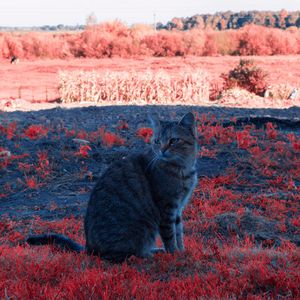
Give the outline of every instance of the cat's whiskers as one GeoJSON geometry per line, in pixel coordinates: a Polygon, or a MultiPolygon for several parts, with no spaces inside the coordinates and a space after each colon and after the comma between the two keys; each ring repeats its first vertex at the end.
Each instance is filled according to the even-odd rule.
{"type": "Polygon", "coordinates": [[[158,157],[157,153],[154,152],[155,156],[154,157],[148,164],[145,170],[146,171],[150,168],[148,167],[153,167],[158,160],[159,160],[159,155],[158,157]]]}

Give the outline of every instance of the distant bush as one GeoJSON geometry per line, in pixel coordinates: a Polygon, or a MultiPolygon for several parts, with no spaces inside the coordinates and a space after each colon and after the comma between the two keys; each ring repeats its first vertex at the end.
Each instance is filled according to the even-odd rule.
{"type": "Polygon", "coordinates": [[[177,104],[182,103],[196,104],[209,98],[209,86],[207,74],[199,70],[173,76],[163,71],[155,72],[149,71],[145,73],[129,72],[109,72],[105,73],[87,72],[61,72],[59,75],[59,86],[62,102],[80,102],[85,101],[111,103],[160,104],[177,104]]]}
{"type": "Polygon", "coordinates": [[[294,54],[299,53],[300,49],[298,44],[300,40],[299,34],[294,34],[298,31],[294,32],[286,30],[286,31],[278,29],[269,28],[267,29],[263,27],[254,25],[248,25],[239,31],[239,43],[237,51],[240,55],[265,55],[288,54],[294,54]]]}
{"type": "Polygon", "coordinates": [[[170,31],[166,30],[157,31],[146,25],[137,25],[130,28],[118,21],[94,25],[86,26],[85,31],[72,33],[45,33],[41,32],[19,33],[0,33],[0,58],[8,58],[15,56],[22,58],[52,58],[81,57],[92,58],[145,56],[167,57],[193,55],[200,56],[229,55],[264,55],[287,54],[300,54],[300,29],[292,28],[285,30],[249,25],[237,30],[216,31],[209,29],[194,28],[186,31],[174,29],[170,31]]]}
{"type": "Polygon", "coordinates": [[[226,90],[236,87],[240,87],[247,90],[252,93],[254,93],[262,97],[268,86],[267,79],[268,74],[260,68],[256,66],[252,60],[247,60],[241,59],[238,66],[231,70],[230,70],[228,74],[222,74],[221,77],[223,78],[224,82],[223,88],[226,90]]]}

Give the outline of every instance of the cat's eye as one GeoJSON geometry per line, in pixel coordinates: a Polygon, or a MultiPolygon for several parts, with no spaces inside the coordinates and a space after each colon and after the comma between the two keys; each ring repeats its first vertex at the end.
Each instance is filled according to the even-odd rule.
{"type": "Polygon", "coordinates": [[[169,140],[169,144],[172,145],[176,144],[181,140],[178,138],[172,138],[169,140]]]}
{"type": "Polygon", "coordinates": [[[161,143],[159,139],[155,139],[154,142],[156,144],[160,144],[161,143]]]}

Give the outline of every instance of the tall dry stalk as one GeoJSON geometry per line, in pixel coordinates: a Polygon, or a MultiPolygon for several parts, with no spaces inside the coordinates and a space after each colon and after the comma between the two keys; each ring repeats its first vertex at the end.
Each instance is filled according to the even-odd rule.
{"type": "Polygon", "coordinates": [[[93,71],[91,72],[77,71],[73,72],[63,71],[59,72],[59,89],[62,101],[65,103],[86,101],[99,103],[124,104],[198,104],[205,100],[209,99],[209,83],[207,74],[201,70],[192,70],[172,75],[164,71],[148,71],[144,73],[138,72],[109,72],[101,73],[93,71]]]}

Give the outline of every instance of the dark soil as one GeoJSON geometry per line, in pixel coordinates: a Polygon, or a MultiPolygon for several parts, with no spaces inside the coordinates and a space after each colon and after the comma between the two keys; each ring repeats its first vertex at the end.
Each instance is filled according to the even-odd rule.
{"type": "MultiPolygon", "coordinates": [[[[246,124],[253,124],[258,128],[264,128],[266,122],[272,122],[277,125],[278,132],[300,134],[300,107],[295,107],[288,109],[243,109],[176,106],[172,107],[162,106],[111,106],[109,107],[93,107],[70,109],[55,109],[30,112],[0,112],[0,123],[4,125],[13,121],[17,121],[17,132],[15,137],[8,141],[5,135],[0,135],[0,146],[18,155],[26,153],[30,155],[24,161],[30,164],[36,163],[36,152],[47,150],[52,173],[43,181],[38,189],[32,189],[20,184],[25,175],[19,170],[17,162],[0,171],[0,188],[4,191],[5,184],[9,183],[11,191],[0,200],[0,218],[7,216],[14,219],[31,219],[35,216],[49,220],[55,220],[71,215],[83,217],[90,192],[96,181],[108,165],[113,161],[133,151],[141,151],[149,145],[135,135],[139,127],[149,127],[147,114],[158,113],[162,119],[169,119],[180,118],[185,113],[192,110],[200,115],[205,114],[216,116],[216,121],[225,126],[233,125],[239,130],[246,124]],[[95,131],[102,126],[125,139],[125,144],[120,146],[106,147],[100,142],[90,143],[91,150],[87,159],[74,156],[79,147],[78,142],[74,141],[74,137],[65,135],[65,129],[89,132],[95,131]],[[21,131],[33,124],[38,124],[49,128],[48,136],[33,140],[21,136],[21,131]],[[128,123],[130,129],[116,129],[122,119],[128,123]],[[236,122],[231,121],[233,117],[237,118],[236,122]]],[[[226,235],[229,231],[236,230],[237,234],[243,235],[243,232],[255,235],[256,240],[272,238],[277,241],[275,226],[272,222],[255,218],[250,214],[242,220],[242,227],[236,228],[237,217],[235,214],[217,216],[216,220],[220,227],[220,233],[226,235]],[[264,223],[267,230],[258,232],[253,224],[264,223]]],[[[227,144],[218,154],[216,158],[203,157],[198,159],[197,168],[199,177],[215,177],[222,174],[230,167],[240,168],[238,159],[248,154],[244,151],[237,148],[231,149],[227,144]]],[[[295,231],[293,227],[285,237],[299,245],[300,238],[295,231]]],[[[254,181],[263,182],[267,178],[257,178],[250,169],[244,176],[254,181]]],[[[231,187],[245,193],[250,192],[249,187],[231,187]]],[[[250,191],[259,193],[259,189],[254,186],[250,191]]],[[[205,143],[200,137],[200,146],[205,143]]]]}

